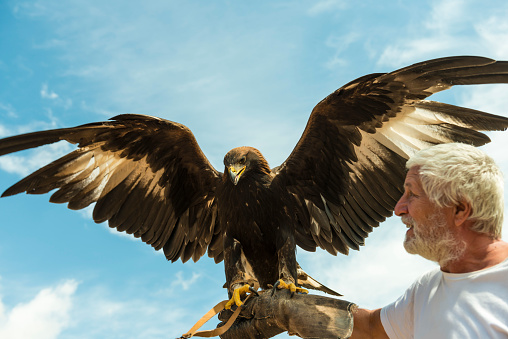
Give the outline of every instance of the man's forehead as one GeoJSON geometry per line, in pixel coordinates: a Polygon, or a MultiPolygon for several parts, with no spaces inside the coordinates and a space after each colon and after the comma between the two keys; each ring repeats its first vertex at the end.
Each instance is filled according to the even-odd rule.
{"type": "Polygon", "coordinates": [[[414,166],[410,168],[406,175],[405,181],[404,184],[406,186],[411,186],[420,185],[420,179],[419,168],[418,166],[414,166]]]}

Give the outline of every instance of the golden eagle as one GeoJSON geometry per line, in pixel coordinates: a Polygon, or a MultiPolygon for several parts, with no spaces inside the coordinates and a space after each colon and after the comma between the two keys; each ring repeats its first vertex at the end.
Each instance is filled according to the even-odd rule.
{"type": "Polygon", "coordinates": [[[295,257],[296,245],[310,252],[319,247],[334,255],[359,248],[373,228],[390,215],[402,192],[406,159],[417,150],[437,143],[460,142],[481,145],[491,140],[479,131],[507,129],[508,119],[474,110],[426,100],[430,95],[457,85],[508,83],[508,62],[479,57],[461,56],[424,61],[392,72],[366,75],[341,87],[316,105],[299,142],[283,164],[271,169],[260,151],[251,147],[237,147],[224,156],[224,173],[217,171],[206,158],[189,129],[181,124],[150,116],[127,114],[117,116],[108,121],[14,136],[0,140],[0,155],[6,154],[64,140],[77,145],[77,149],[28,176],[5,191],[2,197],[20,193],[39,194],[58,189],[51,197],[51,203],[68,203],[69,209],[81,209],[95,202],[92,219],[98,223],[108,221],[110,227],[131,234],[164,253],[168,260],[196,261],[206,253],[218,263],[224,259],[227,290],[239,306],[241,296],[251,286],[265,288],[275,285],[304,293],[300,286],[313,288],[304,282],[305,274],[300,270],[295,257]]]}

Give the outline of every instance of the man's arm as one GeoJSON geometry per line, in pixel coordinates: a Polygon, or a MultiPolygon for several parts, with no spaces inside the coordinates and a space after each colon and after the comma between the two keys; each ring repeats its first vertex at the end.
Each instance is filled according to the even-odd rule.
{"type": "Polygon", "coordinates": [[[352,336],[349,338],[354,339],[370,338],[375,339],[389,339],[382,325],[380,315],[381,309],[371,310],[362,309],[358,308],[355,312],[353,316],[354,320],[354,326],[352,336]]]}

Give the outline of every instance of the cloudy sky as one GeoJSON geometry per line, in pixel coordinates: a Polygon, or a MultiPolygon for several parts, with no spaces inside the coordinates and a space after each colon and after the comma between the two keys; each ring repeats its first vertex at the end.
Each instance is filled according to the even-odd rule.
{"type": "MultiPolygon", "coordinates": [[[[0,137],[37,130],[70,126],[107,119],[119,113],[145,113],[186,124],[194,133],[205,154],[216,168],[222,171],[222,158],[230,148],[247,144],[262,150],[272,167],[279,165],[289,154],[299,138],[314,105],[338,87],[364,74],[389,71],[429,58],[454,55],[478,55],[508,60],[508,3],[504,0],[481,2],[467,0],[355,2],[341,0],[305,1],[178,1],[166,0],[139,2],[111,0],[35,1],[0,1],[0,137]]],[[[46,339],[63,338],[171,338],[185,333],[202,314],[225,297],[223,267],[205,257],[196,263],[166,263],[164,256],[136,239],[110,231],[107,225],[91,222],[90,210],[70,211],[63,206],[48,203],[49,196],[18,196],[0,199],[0,338],[46,339]]],[[[343,293],[347,299],[367,308],[380,307],[396,299],[415,278],[435,265],[405,253],[401,244],[406,229],[395,216],[370,235],[363,250],[335,258],[322,251],[311,253],[298,252],[298,260],[308,272],[327,285],[343,293]]],[[[508,85],[455,88],[439,95],[438,100],[508,116],[508,85]]],[[[0,191],[56,157],[73,149],[68,144],[59,144],[0,158],[0,191]]],[[[490,134],[493,143],[483,148],[508,172],[508,132],[490,134]]]]}

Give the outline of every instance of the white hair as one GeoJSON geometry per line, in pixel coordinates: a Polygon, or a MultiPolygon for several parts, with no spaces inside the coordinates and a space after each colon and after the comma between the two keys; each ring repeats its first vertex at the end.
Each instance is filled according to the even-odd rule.
{"type": "Polygon", "coordinates": [[[468,202],[473,210],[469,219],[474,221],[471,230],[478,232],[485,233],[497,239],[501,237],[504,209],[503,176],[501,171],[492,158],[473,146],[459,143],[450,143],[433,146],[418,152],[409,159],[406,165],[407,169],[417,166],[424,191],[432,202],[441,207],[457,205],[462,201],[468,202]]]}

